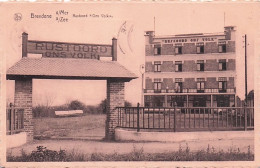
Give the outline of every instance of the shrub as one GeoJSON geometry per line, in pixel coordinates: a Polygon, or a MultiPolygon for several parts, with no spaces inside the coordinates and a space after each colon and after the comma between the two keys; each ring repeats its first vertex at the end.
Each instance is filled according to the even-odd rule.
{"type": "Polygon", "coordinates": [[[73,149],[73,151],[69,153],[64,150],[54,151],[56,150],[50,150],[45,147],[41,146],[37,146],[37,150],[33,151],[30,154],[26,154],[22,149],[22,155],[20,156],[15,157],[10,155],[8,156],[7,157],[7,161],[12,162],[52,162],[56,161],[60,162],[69,161],[82,161],[86,160],[84,154],[80,154],[76,152],[73,149]]]}
{"type": "Polygon", "coordinates": [[[7,161],[20,162],[32,162],[55,161],[254,161],[254,155],[251,151],[250,146],[248,148],[248,152],[240,152],[239,148],[237,149],[230,148],[226,153],[222,150],[216,151],[214,147],[209,147],[205,150],[202,150],[191,152],[189,146],[188,148],[188,144],[184,150],[180,147],[178,151],[173,152],[159,153],[145,153],[143,148],[138,149],[134,146],[132,152],[124,154],[119,154],[115,152],[111,154],[95,153],[90,154],[89,156],[75,151],[69,152],[60,149],[59,151],[50,150],[42,146],[38,146],[36,151],[32,151],[31,154],[26,154],[22,150],[22,155],[14,157],[10,153],[7,157],[7,161]]]}
{"type": "Polygon", "coordinates": [[[86,108],[86,105],[83,103],[77,100],[72,100],[74,101],[71,101],[68,108],[71,110],[82,110],[86,108]]]}
{"type": "Polygon", "coordinates": [[[33,110],[33,115],[35,118],[40,117],[55,117],[55,111],[60,111],[77,110],[83,110],[84,113],[87,113],[87,106],[83,103],[77,100],[73,100],[68,104],[66,104],[58,106],[49,107],[41,105],[34,107],[33,106],[32,112],[33,110]]]}
{"type": "Polygon", "coordinates": [[[52,108],[50,107],[40,105],[32,108],[33,116],[34,117],[54,117],[55,115],[55,114],[52,108]]]}
{"type": "Polygon", "coordinates": [[[7,160],[9,161],[24,162],[36,162],[53,161],[66,161],[66,154],[64,150],[56,151],[47,149],[46,147],[41,146],[37,146],[37,150],[36,151],[32,151],[31,154],[27,155],[26,153],[22,151],[22,155],[20,157],[16,157],[8,156],[7,160]]]}
{"type": "Polygon", "coordinates": [[[107,100],[105,98],[104,101],[103,99],[99,105],[98,104],[97,110],[102,113],[105,114],[106,112],[106,104],[107,100]]]}
{"type": "MultiPolygon", "coordinates": [[[[104,114],[106,113],[106,107],[107,99],[104,99],[104,101],[103,99],[99,105],[98,104],[97,111],[104,114]]],[[[129,101],[125,101],[124,106],[127,107],[131,107],[132,105],[129,101]]]]}
{"type": "MultiPolygon", "coordinates": [[[[78,100],[74,100],[72,101],[68,104],[66,104],[58,106],[49,107],[41,105],[34,107],[33,108],[33,115],[35,118],[40,117],[55,117],[55,111],[59,111],[76,110],[83,110],[83,113],[86,114],[105,114],[106,112],[106,106],[107,100],[105,99],[103,100],[102,100],[100,104],[95,106],[91,105],[86,105],[82,102],[78,100]]],[[[130,102],[126,101],[125,102],[125,107],[131,107],[132,105],[130,102]]]]}
{"type": "Polygon", "coordinates": [[[97,114],[101,113],[101,112],[97,110],[97,106],[92,106],[91,105],[87,106],[84,110],[83,109],[84,113],[91,114],[97,114]]]}

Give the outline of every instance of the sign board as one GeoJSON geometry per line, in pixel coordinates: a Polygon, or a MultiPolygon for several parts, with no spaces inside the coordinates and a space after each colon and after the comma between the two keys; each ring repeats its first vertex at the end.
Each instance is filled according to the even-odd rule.
{"type": "Polygon", "coordinates": [[[201,37],[185,38],[180,38],[176,37],[172,38],[165,38],[161,39],[161,42],[166,43],[191,43],[206,42],[218,42],[219,40],[223,40],[225,38],[224,35],[222,36],[215,36],[201,37]]]}
{"type": "Polygon", "coordinates": [[[101,57],[112,57],[112,45],[89,44],[75,43],[56,42],[44,41],[35,41],[29,40],[27,44],[27,51],[28,53],[37,54],[42,54],[42,57],[53,58],[72,58],[91,59],[98,59],[101,57]]]}

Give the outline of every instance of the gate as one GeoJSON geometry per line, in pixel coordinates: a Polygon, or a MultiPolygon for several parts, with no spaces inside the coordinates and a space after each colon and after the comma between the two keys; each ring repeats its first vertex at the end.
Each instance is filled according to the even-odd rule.
{"type": "Polygon", "coordinates": [[[6,131],[7,135],[10,135],[18,133],[23,131],[24,127],[24,109],[16,108],[11,104],[10,103],[10,107],[7,107],[6,112],[6,131]]]}

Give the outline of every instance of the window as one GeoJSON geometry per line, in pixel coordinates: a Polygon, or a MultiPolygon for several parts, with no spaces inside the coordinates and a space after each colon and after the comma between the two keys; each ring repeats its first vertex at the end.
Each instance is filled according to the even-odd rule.
{"type": "Polygon", "coordinates": [[[204,61],[202,60],[198,60],[197,63],[197,71],[204,71],[204,61]]]}
{"type": "Polygon", "coordinates": [[[145,107],[163,107],[164,101],[164,96],[144,96],[144,101],[145,107]]]}
{"type": "Polygon", "coordinates": [[[180,61],[175,61],[175,71],[178,72],[182,72],[182,62],[180,61]]]}
{"type": "Polygon", "coordinates": [[[152,107],[163,107],[164,105],[164,96],[152,96],[152,107]]]}
{"type": "Polygon", "coordinates": [[[175,54],[182,54],[182,44],[175,44],[175,54]]]}
{"type": "Polygon", "coordinates": [[[220,61],[219,59],[219,70],[221,71],[225,71],[226,69],[226,60],[225,59],[221,59],[220,61]]]}
{"type": "Polygon", "coordinates": [[[230,107],[230,96],[228,95],[216,95],[217,107],[230,107]]]}
{"type": "Polygon", "coordinates": [[[207,96],[201,95],[196,95],[195,97],[194,95],[193,103],[193,107],[206,107],[207,96]]]}
{"type": "Polygon", "coordinates": [[[226,53],[226,43],[224,42],[219,42],[218,49],[219,53],[226,53]]]}
{"type": "Polygon", "coordinates": [[[223,77],[220,77],[219,80],[219,91],[220,93],[224,93],[227,92],[227,78],[223,77]]]}
{"type": "Polygon", "coordinates": [[[154,64],[154,72],[161,72],[161,62],[159,61],[155,61],[154,64]]]}
{"type": "Polygon", "coordinates": [[[182,85],[182,79],[180,78],[176,78],[175,81],[175,92],[178,93],[182,93],[183,88],[182,85]]]}
{"type": "Polygon", "coordinates": [[[144,101],[145,107],[151,107],[152,105],[150,104],[152,104],[151,100],[151,96],[144,96],[144,101]]]}
{"type": "Polygon", "coordinates": [[[154,92],[156,93],[160,93],[161,91],[161,79],[155,78],[154,81],[154,92]]]}
{"type": "Polygon", "coordinates": [[[197,92],[199,93],[203,93],[205,88],[205,79],[203,78],[197,78],[197,92]]]}
{"type": "Polygon", "coordinates": [[[186,102],[186,96],[175,95],[175,96],[170,95],[168,96],[167,97],[167,103],[168,107],[171,106],[169,107],[174,107],[175,102],[177,105],[177,107],[184,107],[184,102],[186,102]]]}
{"type": "Polygon", "coordinates": [[[204,43],[197,43],[196,48],[196,50],[197,54],[204,53],[204,43]]]}
{"type": "Polygon", "coordinates": [[[154,55],[161,55],[161,45],[155,45],[154,48],[154,55]]]}

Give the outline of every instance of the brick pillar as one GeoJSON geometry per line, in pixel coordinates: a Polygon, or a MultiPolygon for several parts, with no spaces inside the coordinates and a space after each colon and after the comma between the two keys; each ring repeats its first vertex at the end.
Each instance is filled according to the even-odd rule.
{"type": "Polygon", "coordinates": [[[15,87],[14,104],[16,108],[19,108],[24,109],[24,129],[27,134],[27,141],[32,141],[33,139],[33,123],[32,118],[33,120],[32,109],[32,79],[18,79],[16,80],[15,81],[15,87]]]}
{"type": "Polygon", "coordinates": [[[107,112],[106,125],[106,135],[105,135],[107,140],[114,140],[115,128],[117,126],[118,122],[118,112],[116,109],[116,107],[123,107],[124,105],[124,82],[115,81],[111,80],[107,80],[107,106],[106,110],[107,108],[106,114],[107,112]]]}

